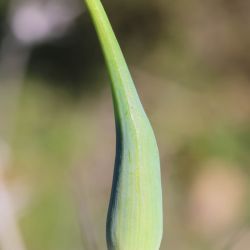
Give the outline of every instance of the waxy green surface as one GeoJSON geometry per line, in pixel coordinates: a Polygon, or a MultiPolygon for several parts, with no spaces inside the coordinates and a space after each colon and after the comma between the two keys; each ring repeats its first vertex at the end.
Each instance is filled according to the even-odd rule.
{"type": "Polygon", "coordinates": [[[85,0],[88,9],[92,17],[103,51],[111,78],[111,85],[115,114],[117,140],[115,165],[111,197],[108,214],[106,231],[107,235],[107,244],[109,250],[158,250],[161,242],[163,226],[161,180],[159,154],[157,145],[152,128],[142,106],[125,60],[106,14],[100,0],[85,0]]]}

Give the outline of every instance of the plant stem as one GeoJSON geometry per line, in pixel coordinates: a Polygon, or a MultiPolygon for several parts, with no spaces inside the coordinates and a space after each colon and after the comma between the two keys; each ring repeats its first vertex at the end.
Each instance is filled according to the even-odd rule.
{"type": "Polygon", "coordinates": [[[86,0],[86,3],[91,15],[97,31],[101,44],[107,65],[108,66],[111,78],[112,79],[111,84],[114,100],[118,106],[118,113],[117,115],[121,116],[121,113],[125,113],[134,106],[138,108],[143,109],[141,104],[137,93],[130,73],[124,57],[121,50],[118,42],[115,36],[108,18],[100,0],[86,0]]]}

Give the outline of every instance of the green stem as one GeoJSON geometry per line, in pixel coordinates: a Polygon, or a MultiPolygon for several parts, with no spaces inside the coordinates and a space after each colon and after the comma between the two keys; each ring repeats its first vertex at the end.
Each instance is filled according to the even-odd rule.
{"type": "Polygon", "coordinates": [[[124,113],[131,113],[127,111],[136,106],[142,108],[138,95],[136,90],[130,73],[124,57],[121,50],[118,42],[115,36],[108,18],[102,5],[100,0],[85,0],[86,3],[95,25],[96,30],[98,34],[105,57],[106,62],[109,69],[110,75],[112,79],[111,84],[114,101],[118,107],[117,111],[120,118],[124,113]]]}

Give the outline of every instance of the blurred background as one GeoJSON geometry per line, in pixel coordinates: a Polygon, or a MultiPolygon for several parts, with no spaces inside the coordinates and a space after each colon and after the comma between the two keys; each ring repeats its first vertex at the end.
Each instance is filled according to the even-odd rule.
{"type": "MultiPolygon", "coordinates": [[[[0,250],[105,250],[105,224],[111,186],[115,148],[114,118],[107,71],[93,26],[81,0],[0,0],[0,250]]],[[[250,2],[246,0],[210,0],[169,1],[159,0],[102,0],[105,6],[132,73],[141,98],[155,131],[161,155],[164,202],[164,236],[161,249],[192,250],[245,250],[250,249],[250,84],[250,2]]]]}

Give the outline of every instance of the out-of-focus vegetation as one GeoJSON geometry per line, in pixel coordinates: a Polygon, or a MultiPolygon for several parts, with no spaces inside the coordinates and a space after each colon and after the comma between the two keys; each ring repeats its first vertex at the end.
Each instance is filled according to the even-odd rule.
{"type": "MultiPolygon", "coordinates": [[[[250,245],[250,205],[249,192],[250,140],[250,35],[248,31],[250,23],[250,2],[245,0],[233,1],[206,1],[202,0],[180,1],[151,1],[145,0],[103,1],[130,67],[146,110],[151,120],[159,143],[162,165],[162,177],[164,192],[165,229],[162,249],[196,250],[219,249],[248,250],[250,245]]],[[[82,3],[65,1],[38,1],[40,5],[34,6],[35,1],[0,1],[1,68],[0,83],[0,138],[8,144],[11,150],[9,167],[0,181],[4,181],[13,201],[20,233],[27,250],[105,249],[105,222],[112,177],[115,143],[114,120],[108,78],[95,32],[82,3]],[[35,13],[32,20],[43,28],[45,17],[58,17],[56,26],[40,40],[33,40],[32,34],[38,30],[26,25],[19,37],[27,39],[19,41],[16,32],[14,19],[16,6],[22,3],[32,7],[28,13],[35,13]],[[68,13],[70,20],[59,23],[60,13],[68,13]],[[49,11],[49,2],[53,2],[57,7],[49,11]],[[70,13],[64,12],[56,4],[64,5],[64,11],[70,9],[70,13]]],[[[0,225],[3,220],[0,213],[0,225]]]]}

